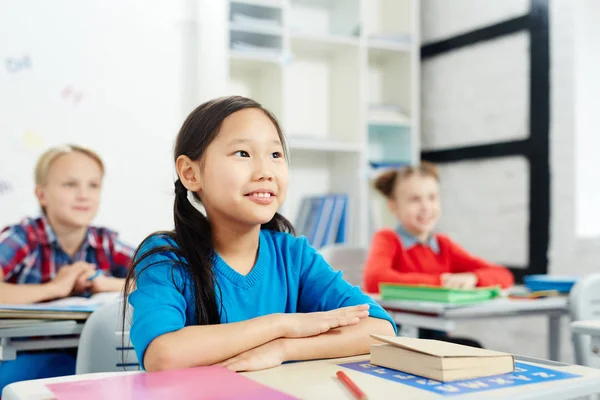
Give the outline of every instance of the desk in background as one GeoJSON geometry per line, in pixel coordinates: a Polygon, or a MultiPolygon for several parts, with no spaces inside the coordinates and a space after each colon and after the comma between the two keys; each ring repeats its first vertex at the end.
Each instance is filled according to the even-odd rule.
{"type": "Polygon", "coordinates": [[[15,360],[17,351],[24,351],[45,350],[63,348],[74,348],[78,346],[79,339],[78,335],[82,332],[83,324],[73,320],[54,321],[50,320],[43,320],[27,323],[26,319],[23,325],[19,326],[0,328],[0,361],[15,360]],[[27,338],[27,340],[20,340],[27,338]]]}
{"type": "MultiPolygon", "coordinates": [[[[550,366],[542,360],[537,360],[541,363],[531,363],[531,365],[557,370],[562,372],[583,375],[580,377],[493,390],[461,395],[445,396],[407,385],[387,380],[354,370],[343,369],[348,375],[367,395],[372,400],[388,400],[392,394],[396,398],[410,399],[439,400],[447,398],[454,400],[509,399],[514,400],[529,399],[558,400],[600,393],[600,370],[578,366],[554,363],[550,366]]],[[[287,364],[276,368],[243,374],[256,381],[303,399],[352,399],[346,388],[336,380],[335,373],[342,368],[336,364],[361,361],[368,363],[369,356],[360,356],[341,359],[312,361],[287,364]]],[[[55,398],[44,384],[117,376],[121,374],[135,374],[144,372],[118,372],[110,373],[88,374],[13,383],[5,388],[2,394],[2,400],[50,400],[55,398]]]]}
{"type": "Polygon", "coordinates": [[[446,331],[450,332],[454,330],[456,322],[463,320],[508,317],[515,317],[531,315],[543,315],[548,317],[548,356],[550,360],[558,361],[560,352],[560,321],[562,316],[569,314],[567,297],[554,297],[532,300],[526,300],[503,298],[472,305],[462,305],[427,302],[409,301],[381,300],[376,294],[372,296],[379,304],[388,311],[396,323],[404,329],[409,328],[421,328],[446,331]]]}
{"type": "Polygon", "coordinates": [[[591,335],[591,351],[595,356],[600,357],[600,320],[590,320],[588,321],[576,321],[571,324],[571,329],[573,334],[582,335],[591,335]]]}
{"type": "Polygon", "coordinates": [[[0,318],[0,361],[15,360],[17,351],[31,351],[78,347],[79,340],[85,321],[91,313],[103,305],[119,301],[121,297],[120,292],[105,292],[95,294],[89,298],[75,296],[42,303],[17,305],[3,305],[1,309],[10,311],[17,310],[20,318],[13,314],[13,318],[0,318]],[[31,315],[40,315],[33,318],[43,318],[33,320],[31,315]]]}

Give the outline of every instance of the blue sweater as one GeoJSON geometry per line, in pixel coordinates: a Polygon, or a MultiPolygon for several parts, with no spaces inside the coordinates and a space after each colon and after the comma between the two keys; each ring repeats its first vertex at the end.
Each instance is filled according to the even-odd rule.
{"type": "MultiPolygon", "coordinates": [[[[389,320],[395,330],[395,324],[388,314],[372,299],[342,279],[342,273],[334,271],[304,237],[296,238],[289,234],[262,229],[260,235],[258,257],[252,270],[244,277],[233,269],[217,254],[214,264],[215,279],[220,288],[222,301],[221,323],[237,322],[268,314],[325,311],[353,305],[370,304],[370,317],[389,320]]],[[[145,351],[150,342],[158,336],[196,324],[190,275],[184,268],[173,263],[178,258],[173,252],[161,252],[144,259],[136,268],[136,272],[149,267],[137,276],[136,289],[128,298],[134,309],[130,336],[141,365],[145,351]]],[[[140,255],[153,248],[166,245],[177,246],[172,240],[164,236],[153,236],[143,243],[140,255]]]]}

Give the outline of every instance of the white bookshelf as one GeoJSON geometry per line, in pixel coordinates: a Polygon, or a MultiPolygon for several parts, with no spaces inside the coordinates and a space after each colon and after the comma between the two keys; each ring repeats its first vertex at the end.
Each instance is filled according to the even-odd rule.
{"type": "MultiPolygon", "coordinates": [[[[221,63],[227,70],[224,82],[215,82],[205,78],[201,82],[210,82],[207,88],[199,87],[200,99],[205,94],[218,92],[227,95],[239,94],[254,98],[276,114],[288,138],[291,154],[291,182],[287,200],[281,212],[294,223],[301,199],[305,196],[341,192],[350,194],[349,238],[353,243],[367,245],[373,228],[394,224],[372,193],[370,180],[376,172],[371,167],[372,163],[417,163],[419,155],[419,85],[420,77],[419,0],[229,0],[224,3],[207,0],[196,0],[204,5],[202,12],[211,11],[215,17],[225,16],[222,27],[214,29],[215,20],[205,14],[199,18],[199,23],[211,24],[211,29],[198,27],[199,35],[227,35],[212,42],[200,39],[199,61],[212,55],[223,57],[223,50],[214,47],[227,42],[226,59],[221,63]]],[[[223,77],[222,71],[214,71],[214,77],[223,77]]],[[[200,68],[203,74],[212,73],[206,68],[200,68]]]]}

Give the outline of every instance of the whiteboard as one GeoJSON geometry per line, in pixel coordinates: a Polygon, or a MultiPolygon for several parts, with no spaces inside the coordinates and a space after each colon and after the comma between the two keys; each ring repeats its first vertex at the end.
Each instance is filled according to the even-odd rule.
{"type": "Polygon", "coordinates": [[[173,186],[174,174],[172,151],[175,138],[184,119],[195,105],[197,82],[195,43],[194,0],[0,0],[0,227],[15,223],[24,217],[39,215],[39,207],[34,196],[33,169],[38,156],[48,147],[66,143],[84,145],[98,152],[106,164],[106,173],[99,214],[92,223],[118,230],[124,240],[135,245],[154,230],[172,229],[173,186]]]}

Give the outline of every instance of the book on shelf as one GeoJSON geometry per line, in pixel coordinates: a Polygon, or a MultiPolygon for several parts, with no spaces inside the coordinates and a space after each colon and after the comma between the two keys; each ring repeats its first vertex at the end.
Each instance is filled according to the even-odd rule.
{"type": "Polygon", "coordinates": [[[478,378],[509,373],[514,371],[514,356],[511,354],[435,340],[378,335],[370,334],[373,338],[384,343],[371,345],[370,353],[371,357],[370,363],[376,365],[431,379],[442,382],[448,382],[478,378]]]}
{"type": "Polygon", "coordinates": [[[412,165],[408,162],[402,161],[369,161],[369,165],[374,171],[372,177],[376,177],[378,174],[384,172],[381,170],[394,169],[412,165]]]}
{"type": "Polygon", "coordinates": [[[108,292],[95,294],[88,298],[84,297],[70,297],[52,301],[33,304],[0,304],[0,318],[5,319],[13,319],[17,318],[26,319],[30,319],[83,320],[87,319],[91,313],[104,304],[116,300],[120,298],[120,292],[108,292]]]}
{"type": "Polygon", "coordinates": [[[281,35],[281,25],[278,21],[274,19],[254,17],[238,13],[234,13],[230,21],[232,29],[245,30],[260,34],[281,35]]]}
{"type": "Polygon", "coordinates": [[[346,240],[346,224],[348,196],[345,194],[330,194],[319,196],[309,196],[302,199],[301,201],[295,226],[298,234],[306,236],[308,241],[313,247],[318,248],[337,243],[344,243],[346,240]]]}

